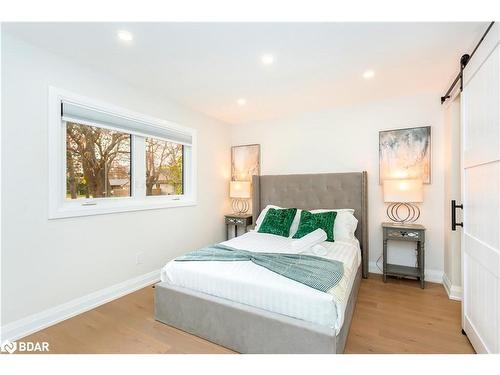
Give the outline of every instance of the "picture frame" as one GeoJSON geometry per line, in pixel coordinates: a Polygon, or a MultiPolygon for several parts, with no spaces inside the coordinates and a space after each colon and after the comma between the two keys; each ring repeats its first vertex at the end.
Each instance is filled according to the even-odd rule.
{"type": "Polygon", "coordinates": [[[248,144],[246,145],[231,146],[231,181],[252,181],[252,175],[260,175],[260,144],[248,144]]]}
{"type": "Polygon", "coordinates": [[[431,126],[424,126],[422,127],[404,128],[380,131],[379,134],[379,184],[382,184],[384,179],[409,178],[421,178],[424,184],[431,184],[431,168],[432,164],[431,151],[432,147],[431,138],[431,126]]]}

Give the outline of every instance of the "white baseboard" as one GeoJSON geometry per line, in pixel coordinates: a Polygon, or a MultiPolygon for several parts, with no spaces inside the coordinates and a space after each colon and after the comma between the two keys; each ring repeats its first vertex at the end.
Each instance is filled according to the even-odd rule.
{"type": "MultiPolygon", "coordinates": [[[[443,271],[431,269],[425,269],[425,281],[442,284],[443,282],[443,271]]],[[[377,267],[376,262],[369,262],[369,272],[371,273],[382,274],[382,271],[377,267]]]]}
{"type": "Polygon", "coordinates": [[[160,280],[160,270],[156,270],[151,272],[103,289],[60,305],[29,316],[7,324],[0,329],[0,342],[8,341],[14,341],[55,324],[82,313],[130,293],[156,282],[160,280]]]}
{"type": "Polygon", "coordinates": [[[443,275],[443,285],[448,295],[449,299],[454,300],[461,301],[462,299],[462,287],[460,286],[452,285],[451,282],[448,277],[444,272],[443,275]]]}

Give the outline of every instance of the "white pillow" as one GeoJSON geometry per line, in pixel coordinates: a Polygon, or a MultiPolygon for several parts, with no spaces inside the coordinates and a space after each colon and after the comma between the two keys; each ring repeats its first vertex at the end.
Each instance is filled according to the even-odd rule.
{"type": "Polygon", "coordinates": [[[353,209],[317,209],[313,210],[310,210],[311,213],[317,213],[328,212],[333,211],[338,213],[339,212],[347,212],[352,214],[356,211],[353,209]]]}
{"type": "MultiPolygon", "coordinates": [[[[272,205],[267,205],[261,212],[258,217],[256,221],[255,231],[258,231],[267,213],[270,208],[279,209],[283,209],[283,207],[272,205]]],[[[293,221],[290,227],[290,231],[289,238],[294,236],[296,232],[297,232],[300,220],[300,211],[302,210],[297,209],[297,211],[293,221]]]]}
{"type": "MultiPolygon", "coordinates": [[[[354,234],[357,227],[358,221],[354,216],[354,209],[318,209],[309,211],[312,213],[317,213],[333,211],[338,212],[334,224],[334,240],[351,240],[355,238],[354,234]]],[[[269,208],[279,209],[283,209],[282,207],[274,205],[267,205],[261,212],[256,221],[255,231],[258,231],[264,219],[269,208]]],[[[300,223],[301,209],[297,209],[296,214],[290,228],[290,232],[289,237],[293,237],[297,231],[300,223]]]]}
{"type": "Polygon", "coordinates": [[[336,213],[337,215],[334,224],[334,239],[339,241],[346,240],[351,240],[355,238],[355,232],[357,227],[358,221],[351,212],[341,211],[336,213]]]}
{"type": "Polygon", "coordinates": [[[290,227],[289,238],[293,237],[296,233],[298,229],[300,221],[300,219],[301,211],[303,210],[297,209],[297,211],[293,221],[290,227]]]}
{"type": "Polygon", "coordinates": [[[337,241],[347,240],[351,240],[355,238],[354,234],[357,227],[358,221],[354,216],[354,209],[319,209],[315,210],[311,210],[310,213],[317,213],[333,211],[337,212],[337,214],[334,223],[334,240],[337,241]]]}
{"type": "MultiPolygon", "coordinates": [[[[320,209],[308,211],[314,214],[318,214],[322,212],[328,212],[333,211],[337,212],[337,218],[340,212],[346,212],[351,214],[352,218],[357,221],[354,228],[355,231],[359,221],[352,215],[355,211],[351,208],[328,209],[322,208],[318,208],[320,209]]],[[[293,237],[299,228],[300,220],[300,216],[303,210],[297,207],[297,212],[290,227],[290,236],[288,237],[293,237]]],[[[335,222],[333,225],[333,235],[334,239],[338,237],[335,233],[335,222]]],[[[354,238],[354,230],[352,234],[354,238]]],[[[343,234],[341,232],[341,237],[343,234]]]]}

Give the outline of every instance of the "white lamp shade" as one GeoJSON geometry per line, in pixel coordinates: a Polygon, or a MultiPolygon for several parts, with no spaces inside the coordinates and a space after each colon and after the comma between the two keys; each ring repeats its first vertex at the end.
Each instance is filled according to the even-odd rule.
{"type": "Polygon", "coordinates": [[[418,179],[394,179],[390,180],[384,180],[383,183],[384,198],[384,202],[398,202],[405,203],[412,202],[423,202],[423,185],[422,180],[418,179]]]}
{"type": "Polygon", "coordinates": [[[247,199],[251,198],[251,183],[246,181],[231,181],[230,184],[230,198],[247,199]]]}

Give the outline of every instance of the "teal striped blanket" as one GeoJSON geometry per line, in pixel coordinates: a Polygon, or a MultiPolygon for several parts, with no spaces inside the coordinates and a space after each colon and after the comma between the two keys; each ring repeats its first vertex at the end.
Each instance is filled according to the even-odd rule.
{"type": "Polygon", "coordinates": [[[216,244],[212,246],[206,247],[189,253],[183,256],[176,258],[175,261],[250,261],[271,271],[325,293],[337,285],[343,277],[344,271],[343,263],[339,261],[327,259],[315,256],[300,254],[266,253],[254,252],[236,249],[225,245],[216,244]]]}

